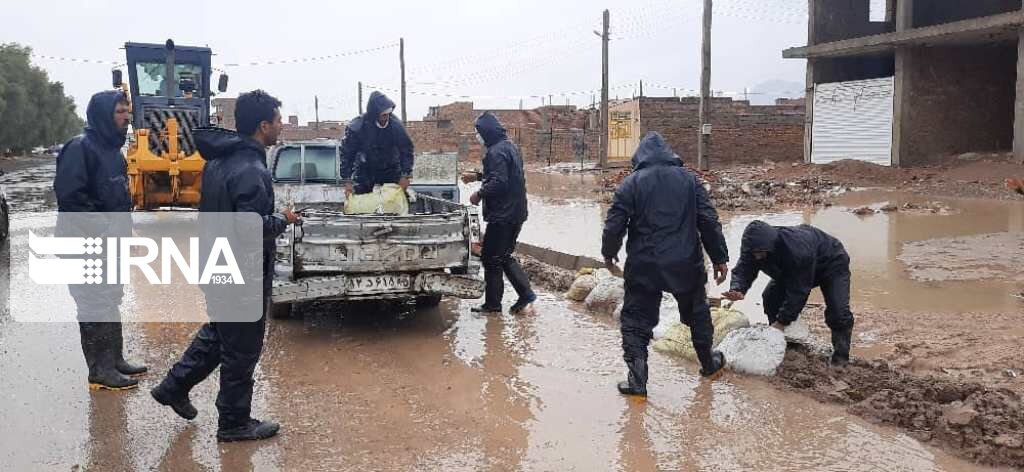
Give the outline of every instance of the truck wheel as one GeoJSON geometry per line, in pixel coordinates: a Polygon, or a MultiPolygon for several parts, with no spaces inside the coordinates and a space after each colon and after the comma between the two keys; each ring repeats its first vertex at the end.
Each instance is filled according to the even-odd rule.
{"type": "Polygon", "coordinates": [[[268,309],[269,317],[273,319],[289,319],[293,318],[292,303],[271,303],[268,309]]]}
{"type": "Polygon", "coordinates": [[[420,296],[416,297],[416,308],[433,308],[438,306],[442,300],[442,295],[427,295],[425,296],[420,296]]]}

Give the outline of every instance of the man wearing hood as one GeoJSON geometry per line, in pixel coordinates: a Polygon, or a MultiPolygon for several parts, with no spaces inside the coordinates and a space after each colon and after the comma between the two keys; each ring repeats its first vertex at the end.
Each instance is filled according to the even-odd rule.
{"type": "Polygon", "coordinates": [[[732,300],[742,300],[761,271],[773,279],[763,292],[763,306],[769,321],[774,327],[781,330],[798,319],[813,288],[820,287],[826,303],[825,318],[830,331],[833,348],[831,365],[842,366],[848,363],[854,317],[849,307],[850,281],[849,256],[839,240],[813,226],[775,227],[761,221],[752,221],[745,230],[742,239],[740,259],[732,271],[731,288],[724,296],[732,300]]]}
{"type": "Polygon", "coordinates": [[[632,159],[633,171],[619,186],[607,215],[603,234],[602,251],[606,264],[614,273],[623,238],[628,234],[624,277],[625,295],[621,316],[622,345],[628,370],[627,381],[619,383],[618,388],[623,395],[646,396],[648,344],[658,323],[662,293],[671,293],[678,302],[681,322],[691,329],[693,346],[701,366],[700,374],[708,379],[718,375],[725,364],[724,354],[712,350],[714,331],[705,286],[707,279],[702,245],[713,261],[716,281],[722,284],[727,274],[728,251],[717,213],[698,177],[685,168],[659,133],[651,132],[644,137],[632,159]]]}
{"type": "MultiPolygon", "coordinates": [[[[127,164],[121,150],[126,140],[131,111],[127,97],[121,91],[103,91],[92,96],[87,107],[87,125],[83,134],[70,140],[58,155],[54,185],[58,208],[58,236],[97,237],[131,236],[130,212],[133,206],[128,188],[127,164]]],[[[134,365],[124,360],[122,326],[120,322],[119,306],[123,297],[123,286],[118,284],[69,285],[69,290],[76,303],[83,352],[88,368],[88,381],[91,389],[123,390],[137,387],[138,381],[128,376],[143,374],[149,369],[142,365],[134,365]]]]}
{"type": "Polygon", "coordinates": [[[274,213],[274,194],[271,175],[266,166],[266,147],[276,143],[281,130],[280,101],[260,90],[239,95],[235,111],[238,132],[215,128],[200,128],[193,131],[197,146],[205,161],[199,212],[225,212],[256,213],[262,220],[263,247],[262,251],[263,315],[255,322],[218,322],[214,317],[228,310],[233,301],[211,290],[205,294],[212,321],[201,328],[179,362],[172,367],[162,382],[150,392],[153,398],[187,420],[195,418],[197,411],[188,399],[189,391],[220,365],[220,387],[216,403],[219,415],[217,437],[220,442],[265,439],[278,434],[278,423],[253,419],[250,415],[254,382],[253,374],[262,352],[265,329],[265,309],[270,296],[274,270],[274,244],[276,237],[283,233],[289,224],[299,223],[299,218],[290,210],[274,213]]]}
{"type": "Polygon", "coordinates": [[[528,216],[524,167],[519,148],[508,139],[506,131],[494,114],[485,111],[475,122],[478,141],[486,148],[482,173],[471,172],[463,175],[464,183],[482,180],[482,187],[469,198],[473,206],[483,202],[483,216],[487,224],[481,251],[481,257],[485,273],[485,303],[472,309],[476,312],[501,313],[504,287],[503,274],[508,278],[519,297],[509,311],[514,314],[526,310],[537,298],[531,288],[529,279],[513,255],[521,229],[528,216]]]}
{"type": "Polygon", "coordinates": [[[413,168],[413,144],[402,123],[392,114],[396,104],[383,94],[376,91],[369,96],[366,113],[354,119],[347,125],[341,151],[340,175],[344,182],[346,195],[367,193],[373,190],[375,185],[390,183],[399,184],[404,190],[410,185],[413,168]]]}

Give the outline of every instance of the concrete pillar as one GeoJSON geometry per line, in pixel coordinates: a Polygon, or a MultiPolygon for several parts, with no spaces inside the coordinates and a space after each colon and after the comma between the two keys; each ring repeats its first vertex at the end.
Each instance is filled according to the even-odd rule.
{"type": "Polygon", "coordinates": [[[907,135],[912,114],[910,108],[910,99],[913,89],[913,83],[912,70],[910,66],[912,60],[910,49],[901,47],[895,51],[895,71],[892,144],[891,158],[893,167],[902,167],[907,164],[907,155],[910,151],[907,135]]]}
{"type": "Polygon", "coordinates": [[[1024,30],[1018,31],[1018,50],[1015,104],[1015,117],[1014,128],[1013,151],[1015,157],[1019,163],[1024,164],[1024,30]]]}
{"type": "Polygon", "coordinates": [[[804,150],[804,162],[808,163],[812,163],[813,139],[813,122],[815,77],[814,70],[814,59],[808,59],[806,67],[805,113],[804,150]]]}
{"type": "MultiPolygon", "coordinates": [[[[908,121],[912,119],[912,114],[910,110],[910,99],[913,88],[913,80],[910,65],[912,60],[911,51],[908,47],[897,47],[895,54],[894,112],[893,120],[892,165],[896,167],[902,167],[907,164],[907,155],[910,151],[907,138],[908,121]]],[[[913,0],[896,0],[895,9],[895,27],[897,32],[913,29],[913,0]]]]}
{"type": "Polygon", "coordinates": [[[913,10],[914,0],[896,0],[895,23],[896,31],[905,31],[913,28],[913,10]]]}
{"type": "MultiPolygon", "coordinates": [[[[815,63],[814,59],[807,59],[806,63],[805,110],[804,151],[804,162],[811,163],[813,147],[813,113],[814,97],[815,75],[814,73],[815,63]]],[[[808,0],[808,45],[812,45],[816,44],[815,32],[817,19],[817,9],[816,4],[819,0],[808,0]]]]}

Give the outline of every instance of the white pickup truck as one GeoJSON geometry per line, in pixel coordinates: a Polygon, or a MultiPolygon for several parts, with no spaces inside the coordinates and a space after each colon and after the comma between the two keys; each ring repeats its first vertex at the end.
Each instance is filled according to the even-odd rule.
{"type": "Polygon", "coordinates": [[[472,299],[481,298],[484,289],[479,260],[472,254],[471,246],[479,240],[480,226],[476,209],[459,204],[457,154],[419,154],[415,160],[412,190],[416,193],[408,215],[369,214],[365,215],[347,215],[342,212],[345,196],[339,177],[340,142],[332,140],[312,140],[281,145],[270,151],[268,166],[272,170],[277,208],[294,208],[300,211],[303,225],[293,225],[277,240],[276,271],[272,294],[271,317],[279,318],[291,316],[293,303],[319,300],[349,300],[415,299],[419,307],[437,305],[444,296],[472,299]]]}

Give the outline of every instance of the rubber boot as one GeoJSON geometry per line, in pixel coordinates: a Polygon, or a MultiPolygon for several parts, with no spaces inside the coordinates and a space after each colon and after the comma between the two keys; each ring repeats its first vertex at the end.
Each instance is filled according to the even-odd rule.
{"type": "Polygon", "coordinates": [[[830,365],[836,367],[845,367],[849,362],[850,352],[852,339],[852,328],[848,328],[844,330],[832,330],[831,337],[833,348],[833,353],[830,360],[830,365]]]}
{"type": "Polygon", "coordinates": [[[628,372],[627,381],[621,382],[617,385],[620,394],[634,396],[646,397],[647,393],[646,386],[648,378],[648,370],[647,359],[643,358],[638,358],[627,362],[628,372]]]}
{"type": "Polygon", "coordinates": [[[88,375],[89,389],[93,391],[103,389],[116,391],[137,388],[139,381],[123,375],[116,370],[116,355],[113,344],[116,340],[112,339],[109,323],[97,322],[79,322],[83,353],[88,367],[88,375]]]}
{"type": "Polygon", "coordinates": [[[280,425],[274,422],[249,419],[246,425],[230,428],[219,428],[217,434],[218,441],[225,442],[246,441],[267,439],[276,435],[280,429],[280,425]]]}
{"type": "Polygon", "coordinates": [[[713,351],[707,365],[701,366],[700,375],[705,378],[711,380],[716,380],[724,372],[724,368],[726,364],[726,359],[723,353],[719,351],[713,351]]]}
{"type": "Polygon", "coordinates": [[[111,323],[111,334],[114,339],[114,350],[116,358],[115,368],[122,374],[129,376],[136,376],[148,372],[148,367],[144,365],[137,365],[127,362],[124,358],[123,328],[121,323],[111,323]]]}
{"type": "Polygon", "coordinates": [[[471,311],[475,313],[492,314],[500,314],[502,311],[501,307],[490,307],[485,304],[482,305],[471,307],[471,311]]]}
{"type": "Polygon", "coordinates": [[[190,401],[187,393],[182,394],[179,389],[175,388],[171,380],[165,378],[161,383],[150,391],[151,395],[156,401],[162,405],[171,407],[173,411],[181,417],[187,420],[193,420],[198,414],[197,410],[190,401]]]}
{"type": "Polygon", "coordinates": [[[511,306],[509,310],[511,314],[520,314],[524,312],[537,300],[537,296],[531,292],[524,297],[519,299],[516,303],[511,306]]]}

